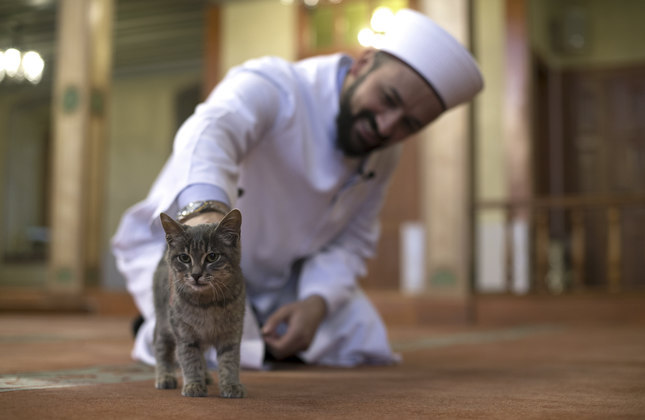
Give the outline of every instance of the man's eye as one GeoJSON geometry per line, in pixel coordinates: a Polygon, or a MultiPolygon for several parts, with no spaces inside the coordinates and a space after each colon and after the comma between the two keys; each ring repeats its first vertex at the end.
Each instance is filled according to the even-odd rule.
{"type": "Polygon", "coordinates": [[[390,95],[386,94],[383,97],[386,104],[390,107],[394,107],[396,104],[394,100],[390,95]]]}
{"type": "Polygon", "coordinates": [[[180,262],[187,264],[191,262],[191,259],[189,255],[185,254],[181,254],[177,257],[180,262]]]}
{"type": "Polygon", "coordinates": [[[208,255],[207,253],[206,260],[209,263],[217,262],[216,261],[220,259],[218,258],[220,257],[219,254],[213,253],[209,253],[208,255]]]}

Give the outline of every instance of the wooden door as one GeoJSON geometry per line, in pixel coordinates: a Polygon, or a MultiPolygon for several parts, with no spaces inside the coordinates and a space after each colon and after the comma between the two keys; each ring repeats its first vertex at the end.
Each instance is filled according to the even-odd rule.
{"type": "MultiPolygon", "coordinates": [[[[645,66],[596,70],[573,70],[560,73],[542,66],[537,73],[538,91],[545,92],[538,104],[536,145],[537,191],[543,195],[564,194],[571,195],[622,196],[645,193],[645,66]],[[560,125],[550,117],[554,108],[561,112],[560,125]],[[560,141],[554,142],[548,137],[557,132],[560,141]],[[553,173],[560,174],[561,179],[553,181],[553,173]]],[[[620,239],[620,273],[622,289],[627,290],[645,286],[645,209],[641,206],[623,207],[619,213],[620,239]]],[[[585,268],[585,282],[587,286],[607,286],[607,271],[608,213],[606,208],[585,210],[586,251],[585,268]]],[[[551,225],[552,234],[558,228],[551,225]]]]}

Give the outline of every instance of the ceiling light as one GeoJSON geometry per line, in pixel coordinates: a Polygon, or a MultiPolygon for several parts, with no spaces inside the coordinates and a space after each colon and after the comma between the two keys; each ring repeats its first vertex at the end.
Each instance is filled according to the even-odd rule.
{"type": "Polygon", "coordinates": [[[10,48],[3,52],[0,50],[0,82],[7,77],[7,80],[20,81],[27,79],[30,83],[35,84],[39,83],[42,78],[45,63],[40,54],[34,51],[30,51],[23,53],[15,48],[10,48]]]}

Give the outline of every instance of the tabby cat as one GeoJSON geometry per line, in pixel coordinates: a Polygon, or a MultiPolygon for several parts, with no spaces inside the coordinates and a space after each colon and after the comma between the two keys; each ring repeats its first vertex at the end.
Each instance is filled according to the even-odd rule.
{"type": "Polygon", "coordinates": [[[241,213],[234,208],[219,223],[190,226],[180,224],[165,214],[160,215],[168,246],[165,256],[161,260],[154,275],[154,302],[156,314],[154,341],[156,364],[156,389],[173,389],[177,388],[175,354],[183,373],[182,395],[193,397],[207,396],[207,385],[213,383],[204,358],[204,352],[211,344],[215,347],[217,354],[220,396],[231,398],[241,398],[245,396],[245,388],[239,382],[240,346],[245,308],[245,286],[240,267],[240,237],[241,213]]]}

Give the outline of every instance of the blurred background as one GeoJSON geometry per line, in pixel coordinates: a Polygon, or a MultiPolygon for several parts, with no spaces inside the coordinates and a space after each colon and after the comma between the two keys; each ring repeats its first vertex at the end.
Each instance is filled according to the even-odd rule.
{"type": "Polygon", "coordinates": [[[169,154],[176,130],[228,69],[256,56],[275,55],[291,60],[340,51],[355,55],[366,45],[376,45],[390,14],[403,7],[415,8],[436,20],[470,49],[480,65],[487,85],[473,103],[449,112],[407,144],[382,216],[382,236],[378,253],[361,285],[370,293],[392,296],[427,296],[454,304],[460,314],[474,298],[493,296],[562,299],[568,296],[592,296],[602,298],[641,294],[645,289],[645,114],[645,2],[638,0],[210,0],[1,0],[0,13],[0,309],[87,308],[87,295],[125,295],[125,284],[115,268],[108,244],[125,209],[143,199],[169,154]]]}

